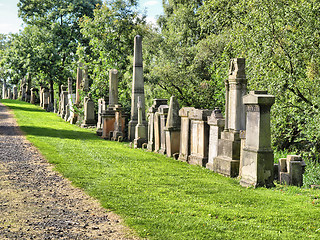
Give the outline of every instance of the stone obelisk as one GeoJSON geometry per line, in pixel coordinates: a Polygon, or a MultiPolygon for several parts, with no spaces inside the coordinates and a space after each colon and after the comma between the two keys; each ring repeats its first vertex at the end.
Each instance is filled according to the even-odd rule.
{"type": "Polygon", "coordinates": [[[145,101],[144,90],[143,69],[142,46],[142,37],[138,35],[137,35],[134,40],[134,50],[133,73],[132,91],[131,110],[131,119],[128,125],[128,137],[129,141],[133,141],[135,137],[135,128],[138,123],[138,111],[137,107],[138,101],[138,97],[139,97],[141,101],[142,123],[145,126],[147,126],[146,118],[145,117],[145,101]]]}

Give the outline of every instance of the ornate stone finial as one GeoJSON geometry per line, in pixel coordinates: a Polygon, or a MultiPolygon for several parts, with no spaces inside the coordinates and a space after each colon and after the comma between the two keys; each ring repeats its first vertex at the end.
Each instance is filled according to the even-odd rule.
{"type": "Polygon", "coordinates": [[[230,60],[229,76],[229,80],[242,79],[246,79],[245,70],[245,58],[235,58],[230,60]]]}

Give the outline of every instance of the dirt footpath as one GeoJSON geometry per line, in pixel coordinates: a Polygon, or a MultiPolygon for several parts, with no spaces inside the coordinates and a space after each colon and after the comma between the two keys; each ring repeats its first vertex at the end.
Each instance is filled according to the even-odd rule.
{"type": "Polygon", "coordinates": [[[26,139],[20,132],[15,120],[4,105],[0,103],[0,239],[82,239],[138,239],[131,230],[121,224],[120,217],[109,211],[103,209],[97,201],[89,197],[80,190],[72,186],[70,182],[54,171],[52,171],[52,167],[26,139]]]}

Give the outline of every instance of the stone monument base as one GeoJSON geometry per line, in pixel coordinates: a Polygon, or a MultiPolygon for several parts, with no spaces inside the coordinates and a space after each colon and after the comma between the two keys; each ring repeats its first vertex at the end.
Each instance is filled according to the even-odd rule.
{"type": "Polygon", "coordinates": [[[208,161],[208,160],[207,156],[206,158],[198,157],[200,156],[190,155],[188,161],[189,164],[194,165],[199,165],[205,167],[208,161]]]}

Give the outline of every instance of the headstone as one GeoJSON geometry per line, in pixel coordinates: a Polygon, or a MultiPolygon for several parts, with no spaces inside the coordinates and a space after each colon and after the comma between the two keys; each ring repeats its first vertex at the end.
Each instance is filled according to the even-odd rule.
{"type": "Polygon", "coordinates": [[[49,107],[50,99],[50,93],[48,89],[46,88],[44,88],[43,97],[43,109],[45,109],[47,111],[49,107]]]}
{"type": "Polygon", "coordinates": [[[21,95],[21,101],[25,101],[26,86],[26,80],[24,77],[21,81],[21,87],[20,85],[21,95]]]}
{"type": "Polygon", "coordinates": [[[159,109],[154,115],[154,152],[159,152],[161,147],[161,136],[160,125],[161,125],[159,109]]]}
{"type": "Polygon", "coordinates": [[[12,93],[10,88],[8,88],[7,91],[7,97],[8,99],[12,99],[12,93]]]}
{"type": "Polygon", "coordinates": [[[179,160],[187,162],[190,154],[190,132],[191,134],[190,125],[190,121],[189,115],[191,111],[195,110],[195,108],[193,107],[184,107],[179,110],[179,115],[181,118],[181,124],[180,143],[179,160]]]}
{"type": "Polygon", "coordinates": [[[145,119],[145,104],[144,87],[143,72],[142,49],[142,37],[138,35],[137,35],[134,40],[134,50],[133,73],[132,90],[131,111],[131,119],[128,125],[128,137],[129,141],[133,141],[135,137],[135,127],[138,123],[138,108],[137,110],[138,97],[140,98],[141,102],[142,120],[142,124],[147,127],[147,123],[145,119]]]}
{"type": "Polygon", "coordinates": [[[94,103],[91,98],[91,94],[89,93],[88,97],[85,97],[84,100],[84,119],[82,125],[81,123],[81,127],[87,127],[94,126],[96,125],[94,109],[94,103]]]}
{"type": "Polygon", "coordinates": [[[17,88],[15,85],[13,88],[13,99],[15,99],[15,101],[18,97],[18,93],[17,88]]]}
{"type": "Polygon", "coordinates": [[[168,157],[177,156],[179,155],[180,143],[180,136],[181,120],[179,114],[179,104],[175,96],[171,96],[170,101],[167,120],[165,129],[166,141],[166,152],[168,157]]]}
{"type": "Polygon", "coordinates": [[[103,130],[103,122],[102,115],[107,109],[107,104],[104,98],[100,98],[99,100],[98,98],[98,117],[97,126],[97,130],[96,132],[98,136],[102,136],[103,130]]]}
{"type": "Polygon", "coordinates": [[[67,87],[63,85],[61,85],[61,113],[60,115],[62,119],[65,119],[65,117],[67,113],[68,96],[68,94],[67,87]]]}
{"type": "Polygon", "coordinates": [[[242,98],[246,93],[246,88],[247,82],[245,72],[245,58],[237,58],[231,60],[230,65],[229,77],[226,81],[226,87],[225,128],[221,134],[221,138],[218,142],[218,156],[214,159],[213,170],[216,172],[229,177],[235,177],[239,175],[240,155],[240,148],[241,144],[240,135],[240,131],[245,129],[245,110],[242,98]]]}
{"type": "Polygon", "coordinates": [[[148,140],[147,149],[150,151],[154,151],[155,149],[155,127],[154,129],[155,123],[155,114],[158,109],[159,106],[162,105],[166,105],[167,103],[167,99],[154,99],[153,105],[149,108],[148,113],[148,140]]]}
{"type": "Polygon", "coordinates": [[[208,163],[206,164],[206,168],[213,170],[213,166],[215,157],[217,157],[218,153],[218,142],[220,138],[221,140],[221,133],[224,129],[225,121],[220,109],[219,108],[215,108],[215,109],[212,113],[208,118],[208,124],[210,127],[209,140],[209,144],[208,163]]]}
{"type": "Polygon", "coordinates": [[[306,164],[305,163],[299,155],[288,155],[287,158],[279,159],[279,165],[278,163],[279,169],[279,179],[281,184],[291,185],[300,187],[303,186],[303,176],[305,169],[306,164]]]}
{"type": "Polygon", "coordinates": [[[270,109],[275,100],[274,96],[268,95],[266,91],[251,91],[249,94],[243,97],[243,101],[246,107],[247,118],[246,123],[246,137],[245,146],[242,152],[243,155],[242,160],[241,179],[240,184],[247,187],[251,186],[255,187],[262,186],[270,187],[273,186],[274,174],[274,162],[273,151],[271,147],[270,113],[270,109]]]}
{"type": "Polygon", "coordinates": [[[143,124],[142,113],[142,102],[140,97],[139,95],[137,104],[138,114],[138,124],[136,125],[135,134],[134,144],[134,148],[141,148],[143,144],[147,142],[147,129],[145,125],[143,124]]]}
{"type": "Polygon", "coordinates": [[[3,80],[2,94],[2,98],[5,99],[7,98],[7,89],[6,82],[7,81],[3,80]]]}
{"type": "Polygon", "coordinates": [[[188,162],[194,165],[199,165],[205,167],[208,162],[208,158],[209,136],[209,126],[207,122],[208,116],[212,115],[212,110],[205,110],[195,109],[190,112],[190,121],[191,119],[190,126],[191,130],[190,137],[190,154],[188,162]]]}
{"type": "Polygon", "coordinates": [[[57,104],[57,100],[55,97],[54,102],[54,113],[58,113],[57,104]]]}
{"type": "Polygon", "coordinates": [[[159,153],[164,154],[166,154],[166,137],[165,130],[167,119],[168,112],[169,110],[169,106],[167,105],[162,105],[160,106],[159,106],[158,110],[160,121],[159,132],[160,142],[160,146],[159,153]]]}
{"type": "Polygon", "coordinates": [[[73,93],[72,80],[73,79],[69,77],[68,80],[68,110],[67,108],[68,112],[68,118],[65,120],[67,121],[71,123],[71,124],[75,124],[77,120],[78,116],[78,115],[75,110],[74,106],[76,102],[76,94],[73,93]]]}
{"type": "Polygon", "coordinates": [[[31,104],[35,104],[36,100],[36,94],[35,96],[36,92],[36,89],[35,88],[31,88],[31,92],[30,101],[31,104]]]}

